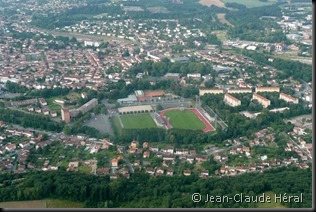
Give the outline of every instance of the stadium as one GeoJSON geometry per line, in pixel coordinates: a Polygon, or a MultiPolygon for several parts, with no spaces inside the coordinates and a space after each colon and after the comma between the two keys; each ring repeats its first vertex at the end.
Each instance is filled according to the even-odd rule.
{"type": "Polygon", "coordinates": [[[118,112],[115,116],[116,121],[118,126],[122,129],[133,129],[156,128],[163,128],[167,130],[174,128],[179,129],[197,130],[201,130],[206,133],[206,132],[215,131],[215,129],[211,123],[211,117],[201,108],[184,107],[181,103],[181,106],[170,108],[165,109],[157,113],[154,108],[150,105],[129,106],[125,107],[118,108],[118,112]]]}

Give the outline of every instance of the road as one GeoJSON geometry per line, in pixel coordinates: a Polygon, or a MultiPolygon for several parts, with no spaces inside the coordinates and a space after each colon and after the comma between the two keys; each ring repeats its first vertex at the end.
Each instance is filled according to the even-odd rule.
{"type": "Polygon", "coordinates": [[[230,150],[238,146],[241,146],[241,143],[237,143],[239,144],[234,144],[231,146],[223,148],[220,149],[216,147],[213,145],[209,145],[204,147],[204,149],[207,153],[209,155],[213,155],[213,154],[221,152],[230,150]],[[208,148],[211,147],[213,147],[208,150],[206,149],[208,148]]]}
{"type": "Polygon", "coordinates": [[[284,132],[282,132],[283,135],[287,137],[290,141],[292,141],[297,148],[303,152],[306,157],[307,155],[307,158],[309,158],[308,162],[312,162],[312,156],[310,156],[308,152],[307,152],[305,148],[300,148],[300,144],[296,141],[292,139],[289,135],[284,132]]]}
{"type": "Polygon", "coordinates": [[[14,163],[11,170],[13,173],[16,169],[17,171],[17,163],[19,160],[22,153],[22,152],[21,148],[20,150],[18,150],[14,153],[16,153],[16,157],[15,158],[14,163]]]}
{"type": "Polygon", "coordinates": [[[308,93],[312,92],[312,88],[308,83],[303,80],[301,80],[303,85],[303,87],[301,91],[296,91],[295,94],[296,97],[301,97],[301,93],[302,94],[306,92],[308,92],[308,93]]]}
{"type": "Polygon", "coordinates": [[[34,131],[35,133],[42,134],[47,134],[49,136],[60,136],[65,134],[62,132],[58,133],[49,131],[41,130],[30,128],[25,128],[15,124],[9,124],[12,125],[13,128],[21,130],[25,130],[34,131]]]}
{"type": "Polygon", "coordinates": [[[125,148],[123,146],[123,159],[126,163],[128,167],[130,173],[134,173],[134,170],[132,166],[127,157],[125,148]]]}

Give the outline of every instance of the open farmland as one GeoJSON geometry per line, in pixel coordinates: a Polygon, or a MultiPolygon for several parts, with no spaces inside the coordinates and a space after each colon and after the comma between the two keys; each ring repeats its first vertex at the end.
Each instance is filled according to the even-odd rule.
{"type": "Polygon", "coordinates": [[[271,5],[277,2],[277,0],[269,0],[266,2],[262,2],[258,0],[220,0],[225,3],[230,3],[234,2],[235,3],[242,4],[249,8],[258,7],[264,6],[271,5]]]}
{"type": "Polygon", "coordinates": [[[220,7],[225,7],[224,3],[220,0],[200,0],[199,3],[203,5],[211,7],[209,6],[214,5],[220,7]]]}
{"type": "Polygon", "coordinates": [[[144,114],[137,114],[121,115],[120,117],[122,121],[123,125],[124,128],[131,129],[138,129],[151,128],[155,128],[157,127],[154,121],[148,112],[144,114]]]}
{"type": "Polygon", "coordinates": [[[83,208],[83,203],[70,201],[66,200],[50,199],[46,199],[48,200],[42,200],[22,201],[16,201],[4,202],[0,202],[0,207],[3,208],[83,208]]]}

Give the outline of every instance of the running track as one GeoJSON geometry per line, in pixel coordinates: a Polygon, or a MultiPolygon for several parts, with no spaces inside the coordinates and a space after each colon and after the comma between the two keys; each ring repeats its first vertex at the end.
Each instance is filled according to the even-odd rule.
{"type": "MultiPolygon", "coordinates": [[[[215,129],[203,116],[196,108],[186,108],[186,110],[190,110],[195,113],[196,116],[203,122],[206,127],[202,129],[203,132],[214,131],[215,131],[215,129]]],[[[165,118],[164,117],[165,112],[172,110],[179,110],[179,108],[170,108],[159,112],[160,117],[162,118],[166,125],[168,130],[169,129],[172,128],[172,127],[169,121],[165,118]]]]}

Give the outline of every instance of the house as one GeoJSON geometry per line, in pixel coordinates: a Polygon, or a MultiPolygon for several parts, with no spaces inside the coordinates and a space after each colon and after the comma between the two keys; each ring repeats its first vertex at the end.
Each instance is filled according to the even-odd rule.
{"type": "Polygon", "coordinates": [[[220,157],[222,156],[217,154],[215,155],[214,156],[214,160],[216,161],[220,161],[222,157],[220,157]]]}
{"type": "Polygon", "coordinates": [[[155,170],[152,168],[148,168],[145,170],[145,174],[146,173],[153,175],[155,174],[155,170]]]}
{"type": "Polygon", "coordinates": [[[50,113],[52,117],[57,117],[57,112],[55,111],[51,111],[51,113],[50,113]]]}
{"type": "Polygon", "coordinates": [[[82,94],[81,92],[81,96],[83,99],[87,98],[87,94],[88,93],[84,92],[82,94]]]}
{"type": "Polygon", "coordinates": [[[157,152],[159,151],[159,148],[155,146],[150,146],[149,149],[150,151],[157,152]]]}
{"type": "Polygon", "coordinates": [[[236,171],[244,173],[248,170],[244,167],[242,166],[237,166],[236,169],[236,171]]]}
{"type": "Polygon", "coordinates": [[[231,149],[233,150],[230,150],[230,154],[235,155],[237,154],[237,151],[235,149],[231,149]]]}
{"type": "Polygon", "coordinates": [[[69,162],[68,167],[71,167],[78,168],[79,164],[79,162],[77,161],[73,162],[69,162]]]}
{"type": "Polygon", "coordinates": [[[27,106],[27,110],[31,112],[34,111],[34,107],[32,105],[28,105],[30,106],[27,106]]]}
{"type": "Polygon", "coordinates": [[[174,147],[165,147],[167,148],[163,148],[162,151],[162,152],[167,153],[173,154],[174,152],[174,147]]]}
{"type": "Polygon", "coordinates": [[[183,155],[179,155],[179,159],[182,160],[186,160],[187,156],[182,154],[183,155]]]}
{"type": "Polygon", "coordinates": [[[4,122],[0,121],[0,127],[5,127],[6,125],[4,122]]]}
{"type": "Polygon", "coordinates": [[[208,156],[196,156],[196,159],[199,163],[204,162],[208,160],[208,156]]]}
{"type": "Polygon", "coordinates": [[[8,151],[12,151],[16,149],[16,144],[8,144],[5,149],[8,151]]]}
{"type": "Polygon", "coordinates": [[[149,143],[148,142],[144,142],[143,145],[143,147],[144,149],[149,147],[149,143]]]}
{"type": "Polygon", "coordinates": [[[44,115],[49,115],[49,110],[46,109],[42,109],[44,110],[42,111],[44,115]]]}
{"type": "Polygon", "coordinates": [[[40,98],[39,101],[42,106],[46,106],[47,104],[46,100],[44,98],[40,98]]]}
{"type": "Polygon", "coordinates": [[[174,154],[179,155],[188,155],[189,154],[189,150],[187,149],[176,149],[174,154]]]}
{"type": "Polygon", "coordinates": [[[244,152],[250,152],[250,148],[245,146],[242,148],[243,153],[244,152]]]}
{"type": "Polygon", "coordinates": [[[135,140],[131,142],[131,148],[137,148],[138,144],[138,141],[135,141],[135,140]]]}
{"type": "Polygon", "coordinates": [[[150,152],[149,151],[145,151],[143,154],[143,158],[149,158],[150,154],[150,152]]]}
{"type": "Polygon", "coordinates": [[[161,175],[165,174],[164,173],[164,168],[163,170],[161,167],[157,168],[156,173],[156,174],[161,175]]]}
{"type": "Polygon", "coordinates": [[[228,172],[229,171],[225,168],[227,167],[221,167],[220,169],[220,173],[222,173],[223,174],[228,172]]]}
{"type": "Polygon", "coordinates": [[[118,161],[119,163],[118,159],[115,158],[111,160],[111,166],[114,167],[118,167],[118,161]]]}
{"type": "Polygon", "coordinates": [[[135,160],[133,164],[135,166],[139,166],[140,165],[140,161],[139,160],[135,160]]]}
{"type": "Polygon", "coordinates": [[[209,177],[209,170],[202,170],[200,176],[203,177],[209,177]]]}
{"type": "Polygon", "coordinates": [[[163,154],[163,160],[173,160],[173,161],[177,158],[173,155],[169,154],[165,154],[164,156],[163,154]]]}
{"type": "Polygon", "coordinates": [[[169,167],[171,165],[171,161],[169,161],[163,160],[162,165],[164,167],[169,167]]]}
{"type": "Polygon", "coordinates": [[[128,151],[128,153],[132,154],[136,153],[136,150],[138,149],[134,148],[129,148],[128,151]]]}
{"type": "Polygon", "coordinates": [[[40,113],[41,113],[41,108],[37,107],[35,108],[35,112],[40,113]]]}
{"type": "Polygon", "coordinates": [[[191,175],[191,170],[187,169],[183,171],[183,173],[186,177],[187,176],[191,175]]]}
{"type": "Polygon", "coordinates": [[[174,172],[174,170],[173,169],[169,169],[168,171],[167,169],[166,175],[171,176],[173,176],[174,172]]]}

